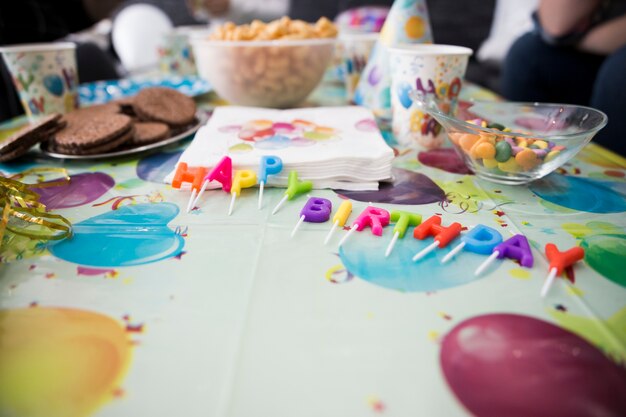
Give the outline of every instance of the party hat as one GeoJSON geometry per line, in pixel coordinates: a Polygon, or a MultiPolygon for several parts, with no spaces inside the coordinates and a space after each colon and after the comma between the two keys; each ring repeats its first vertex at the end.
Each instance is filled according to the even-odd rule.
{"type": "Polygon", "coordinates": [[[370,108],[377,116],[390,118],[391,109],[390,90],[391,83],[388,48],[395,45],[405,43],[432,43],[432,33],[426,0],[395,0],[380,33],[380,37],[372,52],[356,90],[354,100],[357,104],[370,108]]]}

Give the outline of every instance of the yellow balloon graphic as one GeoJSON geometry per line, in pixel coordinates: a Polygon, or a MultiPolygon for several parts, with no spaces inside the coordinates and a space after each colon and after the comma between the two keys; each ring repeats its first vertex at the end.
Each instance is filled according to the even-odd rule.
{"type": "Polygon", "coordinates": [[[425,32],[425,25],[424,21],[421,17],[417,16],[412,16],[406,20],[405,27],[404,27],[406,35],[411,39],[419,39],[423,37],[425,32]]]}
{"type": "Polygon", "coordinates": [[[104,315],[75,309],[36,307],[10,310],[0,310],[0,416],[37,417],[81,417],[88,416],[105,403],[111,400],[127,370],[131,355],[130,341],[124,328],[120,323],[104,315]]]}

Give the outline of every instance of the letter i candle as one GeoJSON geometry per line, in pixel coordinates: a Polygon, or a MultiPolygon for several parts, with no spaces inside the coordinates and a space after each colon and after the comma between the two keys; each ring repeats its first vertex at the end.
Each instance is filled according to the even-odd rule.
{"type": "Polygon", "coordinates": [[[201,189],[197,196],[192,192],[191,201],[195,196],[195,201],[188,206],[188,212],[195,206],[196,206],[202,195],[211,181],[219,181],[222,185],[222,189],[226,192],[230,192],[232,184],[232,161],[230,157],[224,156],[216,166],[204,177],[201,189]]]}
{"type": "Polygon", "coordinates": [[[280,173],[283,167],[282,161],[280,157],[274,156],[263,156],[260,162],[258,178],[259,184],[259,188],[258,207],[259,211],[262,207],[263,194],[264,190],[264,186],[267,181],[268,175],[274,175],[280,173]]]}
{"type": "Polygon", "coordinates": [[[324,198],[310,197],[300,212],[300,217],[293,230],[290,237],[294,237],[299,228],[304,221],[314,223],[321,223],[325,222],[330,218],[330,214],[332,210],[332,204],[330,200],[324,198]]]}
{"type": "Polygon", "coordinates": [[[297,196],[311,191],[313,186],[311,181],[299,181],[297,171],[290,171],[288,177],[288,186],[285,192],[283,197],[275,207],[272,212],[273,216],[282,206],[287,200],[291,200],[297,196]]]}
{"type": "Polygon", "coordinates": [[[390,215],[388,211],[383,209],[372,206],[367,206],[357,218],[350,229],[337,245],[341,247],[355,231],[361,231],[368,226],[371,227],[372,235],[381,236],[384,227],[389,224],[390,219],[390,215]]]}
{"type": "Polygon", "coordinates": [[[487,267],[497,259],[506,258],[518,260],[521,266],[529,268],[533,267],[534,260],[530,246],[526,237],[520,234],[517,234],[494,247],[492,254],[476,269],[475,274],[477,276],[481,274],[487,267]]]}
{"type": "Polygon", "coordinates": [[[343,227],[347,221],[352,211],[352,202],[349,200],[344,200],[339,207],[336,213],[333,217],[333,224],[329,232],[324,241],[325,246],[330,240],[332,236],[338,227],[343,227]]]}
{"type": "Polygon", "coordinates": [[[564,252],[559,251],[556,245],[549,243],[545,245],[545,252],[549,262],[550,269],[544,285],[541,290],[541,296],[545,298],[557,275],[561,275],[564,270],[575,263],[584,258],[584,249],[580,247],[574,247],[564,252]]]}
{"type": "Polygon", "coordinates": [[[441,217],[434,215],[429,218],[414,229],[414,237],[420,240],[422,240],[430,236],[434,236],[434,242],[415,255],[412,259],[414,262],[422,258],[437,248],[443,248],[446,246],[459,235],[462,229],[462,225],[456,221],[447,227],[441,226],[441,217]]]}
{"type": "Polygon", "coordinates": [[[385,257],[388,257],[392,252],[396,242],[397,242],[398,238],[404,238],[408,226],[417,226],[421,223],[422,217],[421,215],[408,212],[404,211],[394,210],[391,213],[390,219],[396,223],[393,230],[394,235],[387,248],[385,253],[385,257]]]}

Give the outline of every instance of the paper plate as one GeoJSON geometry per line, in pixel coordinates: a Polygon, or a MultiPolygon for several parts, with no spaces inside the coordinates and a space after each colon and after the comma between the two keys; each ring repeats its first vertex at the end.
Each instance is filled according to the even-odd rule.
{"type": "Polygon", "coordinates": [[[136,95],[142,88],[159,86],[162,87],[169,87],[189,96],[195,96],[209,92],[211,89],[209,82],[198,77],[188,76],[177,76],[165,77],[161,76],[149,78],[112,80],[81,84],[78,89],[81,106],[106,103],[112,100],[136,95]]]}
{"type": "Polygon", "coordinates": [[[76,160],[94,160],[119,157],[132,155],[164,147],[171,144],[193,137],[197,130],[207,122],[209,116],[204,112],[200,111],[196,113],[197,123],[185,131],[179,134],[162,141],[134,148],[117,150],[100,154],[86,155],[70,155],[53,152],[49,150],[46,142],[41,143],[40,150],[44,155],[57,159],[76,160]]]}

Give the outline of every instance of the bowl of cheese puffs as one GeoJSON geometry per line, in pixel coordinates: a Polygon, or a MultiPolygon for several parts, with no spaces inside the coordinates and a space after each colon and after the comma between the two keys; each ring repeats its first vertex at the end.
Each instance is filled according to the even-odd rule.
{"type": "Polygon", "coordinates": [[[211,83],[217,94],[232,104],[276,108],[287,108],[292,107],[304,101],[320,82],[332,58],[338,30],[330,20],[322,18],[315,23],[309,23],[284,17],[266,24],[257,20],[247,24],[238,26],[232,23],[226,23],[218,27],[207,37],[196,37],[191,40],[199,75],[211,83]]]}

